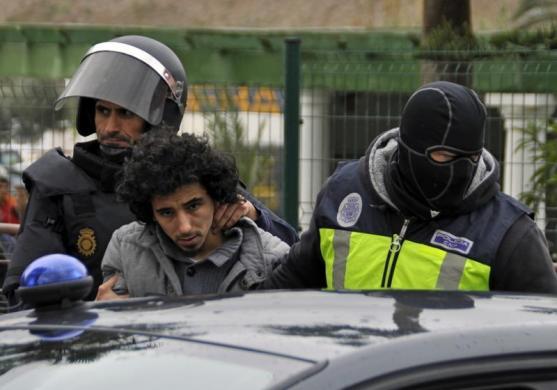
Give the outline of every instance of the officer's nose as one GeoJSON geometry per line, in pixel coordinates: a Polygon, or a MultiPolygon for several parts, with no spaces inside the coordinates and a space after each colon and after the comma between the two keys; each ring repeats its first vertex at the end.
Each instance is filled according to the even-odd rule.
{"type": "Polygon", "coordinates": [[[107,118],[105,124],[104,128],[105,132],[119,132],[121,124],[119,119],[117,113],[113,111],[107,118]]]}

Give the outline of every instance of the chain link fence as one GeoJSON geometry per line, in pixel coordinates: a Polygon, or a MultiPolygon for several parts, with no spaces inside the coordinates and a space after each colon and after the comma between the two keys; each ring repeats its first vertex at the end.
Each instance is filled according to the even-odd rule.
{"type": "Polygon", "coordinates": [[[302,73],[300,145],[300,221],[303,228],[309,223],[315,199],[322,183],[334,170],[339,161],[361,157],[374,138],[382,132],[398,126],[404,104],[414,90],[424,83],[436,80],[447,80],[466,85],[476,90],[487,106],[486,146],[500,162],[501,169],[500,184],[503,191],[528,203],[536,212],[536,222],[545,231],[553,253],[557,251],[557,189],[553,183],[557,181],[557,145],[550,142],[556,137],[553,122],[556,106],[554,93],[557,88],[557,63],[548,52],[543,58],[531,58],[522,53],[484,53],[476,59],[457,59],[462,53],[441,53],[450,60],[418,58],[405,52],[372,53],[357,52],[340,54],[323,53],[302,63],[302,73]]]}
{"type": "MultiPolygon", "coordinates": [[[[501,186],[504,191],[518,198],[527,199],[536,209],[538,223],[546,232],[550,242],[557,242],[557,197],[553,185],[557,160],[550,149],[556,133],[552,124],[556,105],[554,93],[557,88],[557,62],[551,58],[551,52],[539,58],[518,53],[493,53],[476,58],[443,60],[417,57],[408,52],[345,52],[339,51],[305,52],[302,41],[299,146],[299,222],[301,229],[307,227],[318,191],[339,161],[361,157],[370,143],[379,133],[397,126],[404,104],[412,92],[425,82],[443,79],[469,85],[479,93],[488,110],[486,146],[501,162],[501,186]]],[[[284,85],[253,83],[233,83],[197,80],[190,88],[187,110],[180,131],[206,133],[217,147],[234,154],[243,180],[252,192],[280,215],[284,215],[282,191],[289,176],[284,170],[284,85]]],[[[0,78],[0,162],[9,172],[11,191],[15,197],[21,189],[20,171],[52,147],[59,146],[70,156],[74,143],[86,140],[76,133],[74,126],[75,105],[70,105],[59,112],[53,112],[53,102],[64,87],[64,80],[19,78],[0,78]]]]}
{"type": "MultiPolygon", "coordinates": [[[[282,146],[283,142],[282,89],[269,85],[237,85],[207,82],[190,86],[187,109],[181,127],[180,132],[191,132],[209,137],[214,146],[233,155],[239,168],[241,180],[248,189],[278,214],[282,213],[280,199],[282,180],[282,146]]],[[[21,177],[22,171],[46,152],[55,147],[61,147],[68,156],[72,156],[74,143],[94,139],[94,135],[87,137],[80,136],[75,129],[76,100],[70,100],[61,111],[54,111],[54,102],[64,88],[65,80],[21,78],[0,78],[0,183],[2,176],[6,176],[11,197],[9,201],[15,204],[19,220],[23,218],[27,196],[21,177]]],[[[8,237],[0,235],[0,240],[5,250],[4,256],[9,258],[14,246],[8,237]],[[8,239],[4,244],[2,237],[8,239]]],[[[5,215],[0,216],[0,222],[14,222],[5,215]]],[[[0,184],[0,198],[4,197],[0,184]]],[[[0,206],[0,214],[5,210],[0,206]]]]}

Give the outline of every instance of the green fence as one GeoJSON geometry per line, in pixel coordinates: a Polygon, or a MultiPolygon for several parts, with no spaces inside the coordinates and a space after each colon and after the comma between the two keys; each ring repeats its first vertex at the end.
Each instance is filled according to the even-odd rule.
{"type": "Polygon", "coordinates": [[[553,183],[557,180],[557,145],[553,145],[556,129],[551,123],[557,106],[554,95],[557,89],[557,63],[552,52],[483,52],[466,59],[464,53],[430,53],[420,56],[403,51],[395,51],[371,53],[367,50],[341,53],[321,52],[302,62],[300,149],[300,224],[307,227],[319,188],[327,176],[331,174],[339,161],[361,157],[370,143],[381,132],[398,126],[402,109],[410,94],[423,83],[438,80],[449,80],[470,86],[477,91],[487,107],[488,117],[486,132],[486,146],[501,163],[501,188],[515,197],[528,199],[536,209],[537,222],[545,230],[551,243],[557,242],[557,189],[553,183]]]}
{"type": "Polygon", "coordinates": [[[53,146],[61,146],[71,155],[73,143],[83,139],[75,133],[72,107],[53,113],[52,104],[83,53],[91,43],[125,33],[141,33],[158,38],[170,45],[185,63],[191,84],[187,112],[182,123],[182,131],[208,133],[218,147],[234,154],[240,167],[242,177],[251,191],[288,220],[304,229],[308,224],[316,196],[323,182],[339,161],[361,157],[370,141],[381,132],[397,126],[403,105],[412,92],[425,82],[442,79],[464,83],[478,91],[488,107],[487,146],[501,162],[501,186],[506,192],[518,197],[529,191],[532,201],[537,204],[537,220],[551,241],[557,242],[557,200],[549,176],[555,168],[555,160],[544,145],[552,145],[555,130],[550,122],[556,107],[554,95],[557,89],[557,63],[554,52],[547,50],[479,51],[472,53],[420,52],[413,40],[402,34],[370,33],[299,33],[299,49],[287,50],[284,44],[290,33],[179,31],[67,30],[46,32],[38,28],[5,30],[0,30],[0,161],[10,169],[14,191],[20,184],[17,176],[25,166],[53,146]],[[533,181],[531,176],[537,172],[539,181],[533,181]]]}
{"type": "MultiPolygon", "coordinates": [[[[233,154],[237,161],[243,182],[259,197],[277,212],[282,213],[280,198],[282,187],[282,161],[283,144],[282,89],[276,86],[256,84],[250,86],[234,84],[208,82],[190,86],[187,111],[180,130],[208,135],[216,146],[233,154]]],[[[79,136],[74,127],[75,103],[60,112],[53,112],[53,102],[63,89],[65,80],[39,80],[31,78],[0,78],[0,162],[9,168],[14,193],[21,184],[19,176],[22,169],[52,147],[61,146],[68,155],[72,154],[74,143],[90,139],[79,136]]]]}

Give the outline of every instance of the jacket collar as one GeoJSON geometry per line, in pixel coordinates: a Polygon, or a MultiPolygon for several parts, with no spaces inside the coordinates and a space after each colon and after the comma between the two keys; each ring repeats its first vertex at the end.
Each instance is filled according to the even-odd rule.
{"type": "Polygon", "coordinates": [[[98,140],[88,141],[89,142],[77,143],[74,146],[74,150],[72,160],[75,164],[85,171],[87,175],[100,182],[102,192],[115,192],[115,187],[122,171],[122,165],[116,164],[107,160],[102,158],[100,151],[98,140]]]}

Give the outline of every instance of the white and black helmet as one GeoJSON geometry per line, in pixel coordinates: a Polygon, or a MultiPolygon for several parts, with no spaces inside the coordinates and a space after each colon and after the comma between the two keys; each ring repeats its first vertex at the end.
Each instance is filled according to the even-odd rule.
{"type": "Polygon", "coordinates": [[[79,67],[66,87],[55,103],[55,110],[60,109],[68,97],[79,97],[76,126],[79,134],[86,136],[95,133],[94,108],[96,100],[105,100],[123,107],[141,117],[151,126],[158,126],[178,130],[185,109],[187,97],[187,82],[185,70],[177,55],[168,47],[160,42],[147,37],[130,35],[120,37],[94,45],[84,56],[79,67]]]}

